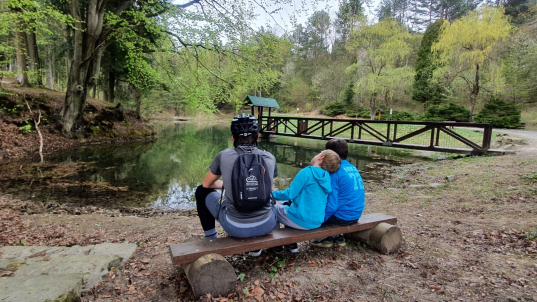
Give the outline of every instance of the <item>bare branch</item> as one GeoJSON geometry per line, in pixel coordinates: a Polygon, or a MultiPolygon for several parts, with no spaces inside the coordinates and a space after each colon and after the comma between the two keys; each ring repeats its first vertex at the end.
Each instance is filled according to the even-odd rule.
{"type": "Polygon", "coordinates": [[[38,133],[40,140],[40,145],[39,149],[40,161],[42,163],[44,162],[43,157],[43,151],[42,153],[43,147],[43,138],[39,128],[40,120],[41,116],[41,112],[39,109],[39,114],[37,122],[34,117],[33,119],[33,113],[27,101],[25,101],[27,107],[29,111],[32,116],[36,130],[38,133]]]}
{"type": "Polygon", "coordinates": [[[195,0],[191,1],[187,3],[179,5],[176,5],[177,7],[182,8],[186,8],[195,4],[198,4],[202,1],[200,0],[195,0]]]}

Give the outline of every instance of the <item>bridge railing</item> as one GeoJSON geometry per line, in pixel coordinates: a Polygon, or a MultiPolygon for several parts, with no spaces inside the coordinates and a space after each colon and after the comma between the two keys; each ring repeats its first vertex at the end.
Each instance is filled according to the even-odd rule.
{"type": "Polygon", "coordinates": [[[418,122],[396,121],[381,121],[346,119],[289,117],[271,116],[260,116],[260,133],[265,134],[271,134],[325,140],[333,138],[342,138],[351,143],[412,149],[467,154],[483,154],[490,148],[492,129],[492,124],[487,124],[456,122],[418,122]]]}

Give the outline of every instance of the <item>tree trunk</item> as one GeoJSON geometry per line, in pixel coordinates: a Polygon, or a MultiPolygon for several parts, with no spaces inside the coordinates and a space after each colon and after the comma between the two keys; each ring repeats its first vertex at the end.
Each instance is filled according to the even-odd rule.
{"type": "Polygon", "coordinates": [[[35,32],[31,32],[26,34],[26,38],[27,52],[30,59],[29,61],[30,67],[35,73],[37,85],[42,87],[44,85],[43,84],[40,72],[39,73],[40,64],[37,45],[37,41],[36,37],[35,32]]]}
{"type": "Polygon", "coordinates": [[[54,89],[54,75],[53,71],[54,61],[54,57],[52,49],[48,48],[47,50],[47,54],[48,60],[46,60],[47,64],[46,77],[46,83],[45,87],[49,89],[54,89]]]}
{"type": "MultiPolygon", "coordinates": [[[[85,104],[87,95],[95,83],[96,79],[94,77],[95,71],[95,56],[103,26],[104,6],[107,0],[90,0],[84,11],[85,13],[85,23],[79,22],[75,22],[75,27],[73,41],[73,58],[69,73],[64,106],[60,115],[64,134],[68,134],[79,126],[83,118],[83,111],[85,104]]],[[[75,20],[83,20],[80,11],[81,5],[78,0],[71,0],[71,14],[75,20]]]]}
{"type": "Polygon", "coordinates": [[[111,71],[109,72],[108,81],[108,102],[113,103],[114,103],[115,99],[115,86],[116,82],[115,73],[111,71]]]}
{"type": "Polygon", "coordinates": [[[136,118],[139,120],[141,120],[141,108],[142,94],[142,90],[139,88],[131,84],[131,85],[133,89],[135,102],[136,112],[136,118]]]}
{"type": "MultiPolygon", "coordinates": [[[[29,87],[31,86],[29,81],[27,72],[28,72],[26,64],[25,43],[26,45],[25,38],[25,32],[16,31],[14,32],[16,48],[17,72],[17,81],[21,86],[25,87],[29,87]]],[[[19,24],[16,28],[20,28],[19,24]]]]}
{"type": "Polygon", "coordinates": [[[473,115],[474,109],[477,99],[479,92],[480,87],[479,86],[479,64],[476,64],[476,70],[474,83],[472,89],[470,96],[470,114],[469,121],[473,123],[473,115]]]}
{"type": "Polygon", "coordinates": [[[109,100],[109,82],[108,84],[109,78],[109,73],[105,71],[104,73],[103,71],[103,77],[101,86],[102,86],[103,95],[104,101],[108,102],[109,100]]]}
{"type": "Polygon", "coordinates": [[[376,92],[370,99],[370,114],[371,120],[373,120],[375,119],[376,109],[376,92]]]}

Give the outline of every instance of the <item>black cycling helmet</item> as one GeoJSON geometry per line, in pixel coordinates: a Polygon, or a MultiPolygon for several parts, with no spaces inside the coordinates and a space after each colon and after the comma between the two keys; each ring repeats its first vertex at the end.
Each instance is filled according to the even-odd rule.
{"type": "Polygon", "coordinates": [[[231,126],[231,132],[234,137],[245,136],[258,135],[259,129],[257,119],[252,115],[243,113],[236,116],[232,119],[231,126]]]}

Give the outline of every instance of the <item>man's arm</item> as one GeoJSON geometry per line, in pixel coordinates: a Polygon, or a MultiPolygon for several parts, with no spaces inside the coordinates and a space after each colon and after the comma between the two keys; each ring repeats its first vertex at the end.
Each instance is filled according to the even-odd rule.
{"type": "Polygon", "coordinates": [[[223,182],[220,180],[218,179],[222,176],[220,175],[216,175],[209,171],[206,176],[202,184],[204,188],[217,189],[222,189],[223,185],[223,182]]]}

